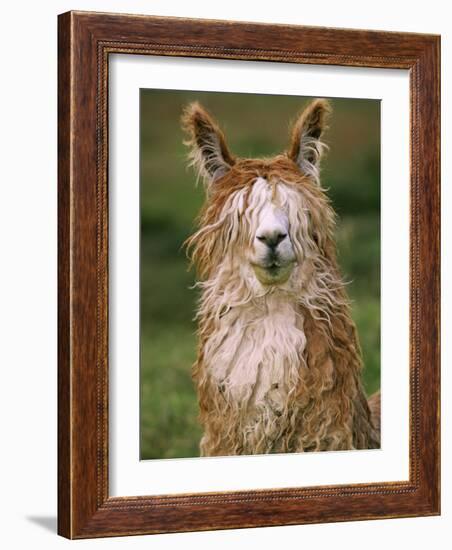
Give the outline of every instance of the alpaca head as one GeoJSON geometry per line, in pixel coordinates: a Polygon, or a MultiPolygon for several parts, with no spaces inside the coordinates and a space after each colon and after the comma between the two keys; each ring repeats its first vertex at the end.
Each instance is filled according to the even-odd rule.
{"type": "Polygon", "coordinates": [[[222,276],[229,277],[233,273],[250,288],[260,291],[276,287],[288,288],[313,269],[313,264],[326,255],[334,223],[334,215],[319,182],[319,166],[324,146],[321,140],[330,110],[328,101],[319,99],[310,103],[295,121],[288,151],[269,159],[240,159],[233,156],[218,125],[202,106],[197,103],[190,104],[184,111],[182,122],[187,134],[191,160],[204,182],[206,190],[206,201],[200,217],[200,228],[187,242],[193,249],[193,257],[203,279],[222,276]]]}

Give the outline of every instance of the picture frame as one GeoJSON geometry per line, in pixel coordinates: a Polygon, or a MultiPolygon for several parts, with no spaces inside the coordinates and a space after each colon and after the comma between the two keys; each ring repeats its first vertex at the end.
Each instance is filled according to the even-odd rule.
{"type": "Polygon", "coordinates": [[[440,146],[439,142],[440,38],[434,35],[276,25],[83,12],[69,12],[59,16],[58,59],[58,519],[58,533],[68,538],[81,538],[282,525],[433,515],[440,514],[440,472],[439,271],[440,146]],[[108,111],[109,57],[113,54],[242,60],[409,70],[410,85],[410,367],[409,480],[372,483],[141,496],[109,496],[109,234],[108,111]]]}

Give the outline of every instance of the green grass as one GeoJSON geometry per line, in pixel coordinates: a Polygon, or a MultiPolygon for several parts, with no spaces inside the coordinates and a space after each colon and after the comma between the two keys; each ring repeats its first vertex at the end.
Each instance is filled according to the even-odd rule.
{"type": "MultiPolygon", "coordinates": [[[[169,458],[197,456],[201,431],[197,421],[197,401],[190,374],[196,351],[195,325],[193,319],[198,292],[189,288],[194,283],[193,273],[187,271],[187,261],[181,245],[193,229],[193,221],[203,201],[202,186],[195,187],[195,175],[187,169],[179,122],[182,106],[195,99],[206,105],[221,122],[232,150],[239,156],[263,156],[278,153],[287,146],[288,123],[306,102],[304,98],[193,92],[145,90],[141,95],[141,412],[141,458],[169,458]]],[[[369,394],[380,386],[380,278],[379,103],[374,100],[333,100],[334,113],[327,139],[330,151],[324,164],[322,178],[339,216],[337,234],[339,261],[346,280],[350,281],[348,289],[364,355],[364,383],[369,394]]]]}

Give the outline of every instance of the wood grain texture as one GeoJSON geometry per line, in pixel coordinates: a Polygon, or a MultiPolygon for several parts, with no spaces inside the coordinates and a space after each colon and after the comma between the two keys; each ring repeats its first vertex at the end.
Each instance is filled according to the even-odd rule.
{"type": "MultiPolygon", "coordinates": [[[[70,304],[71,299],[69,269],[70,241],[70,182],[71,178],[70,169],[70,139],[71,127],[70,122],[71,100],[70,71],[71,67],[70,58],[70,32],[59,32],[58,39],[58,118],[59,122],[58,129],[58,529],[60,533],[70,534],[70,515],[66,512],[71,509],[71,454],[70,450],[71,428],[70,391],[70,304]]],[[[60,17],[60,28],[67,27],[70,17],[69,13],[60,17]]]]}
{"type": "Polygon", "coordinates": [[[58,532],[65,537],[74,538],[307,523],[439,514],[439,65],[439,37],[429,35],[198,20],[76,12],[59,15],[59,130],[58,134],[59,238],[59,382],[58,386],[59,410],[58,532]],[[111,498],[108,494],[108,100],[108,56],[113,53],[127,53],[394,68],[410,69],[411,133],[410,326],[410,480],[406,482],[186,495],[111,498]]]}

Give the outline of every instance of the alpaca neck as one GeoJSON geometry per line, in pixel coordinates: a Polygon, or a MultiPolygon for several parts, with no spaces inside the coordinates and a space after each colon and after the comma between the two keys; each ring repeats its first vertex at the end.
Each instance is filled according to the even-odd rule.
{"type": "Polygon", "coordinates": [[[231,309],[220,318],[204,349],[204,357],[212,377],[227,400],[243,407],[253,408],[263,406],[274,407],[278,412],[283,409],[291,388],[295,388],[298,383],[298,370],[306,343],[303,327],[303,319],[289,295],[284,292],[273,292],[231,309]]]}

